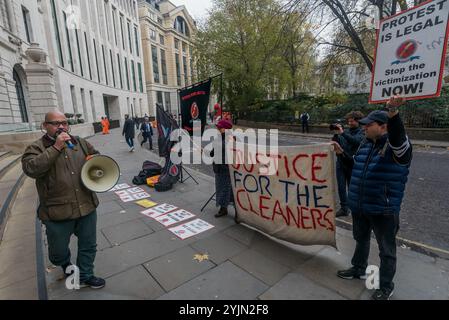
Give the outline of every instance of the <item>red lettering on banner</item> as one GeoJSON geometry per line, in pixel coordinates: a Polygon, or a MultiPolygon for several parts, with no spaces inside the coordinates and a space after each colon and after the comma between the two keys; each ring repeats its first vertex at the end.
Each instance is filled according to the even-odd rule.
{"type": "Polygon", "coordinates": [[[335,230],[335,226],[334,225],[327,217],[328,214],[333,212],[333,210],[332,209],[328,209],[325,213],[324,216],[324,220],[328,222],[329,226],[327,229],[331,231],[334,231],[335,230]]]}
{"type": "Polygon", "coordinates": [[[287,216],[289,221],[291,221],[292,218],[295,224],[298,229],[301,227],[300,225],[300,221],[299,216],[297,220],[294,215],[292,210],[287,206],[286,205],[287,216]]]}
{"type": "Polygon", "coordinates": [[[270,218],[269,217],[264,215],[264,209],[268,209],[270,208],[263,205],[263,200],[269,200],[272,198],[264,196],[260,196],[259,199],[259,208],[261,217],[263,217],[265,219],[270,220],[270,218]]]}
{"type": "Polygon", "coordinates": [[[287,157],[284,157],[285,169],[286,169],[287,177],[290,178],[290,171],[288,159],[287,157]]]}
{"type": "Polygon", "coordinates": [[[322,227],[327,228],[325,224],[324,226],[321,222],[323,218],[323,216],[320,210],[318,209],[311,209],[311,213],[314,220],[318,225],[322,227]]]}
{"type": "Polygon", "coordinates": [[[325,180],[319,180],[316,176],[316,172],[317,170],[321,170],[322,168],[321,166],[317,166],[315,163],[315,162],[317,158],[325,158],[329,155],[325,154],[313,154],[312,157],[312,181],[319,183],[324,183],[327,181],[325,180]]]}
{"type": "Polygon", "coordinates": [[[307,158],[310,156],[306,154],[298,154],[294,159],[292,163],[293,165],[293,169],[297,176],[301,179],[305,181],[307,181],[307,179],[301,175],[302,174],[298,172],[296,165],[297,161],[302,158],[307,158]]]}
{"type": "Polygon", "coordinates": [[[298,209],[298,214],[300,214],[300,218],[301,224],[303,229],[312,229],[312,227],[306,227],[304,222],[305,220],[309,220],[312,218],[310,217],[306,217],[305,215],[305,211],[309,212],[309,208],[305,207],[301,207],[299,208],[298,209]]]}
{"type": "Polygon", "coordinates": [[[277,200],[275,203],[273,211],[272,220],[274,221],[275,216],[277,215],[281,215],[287,225],[290,226],[290,221],[285,217],[283,212],[279,201],[277,200]]]}
{"type": "Polygon", "coordinates": [[[243,207],[243,206],[240,200],[240,195],[242,192],[246,194],[246,191],[243,189],[241,189],[236,192],[236,194],[237,202],[240,208],[245,211],[248,211],[248,208],[243,207]]]}

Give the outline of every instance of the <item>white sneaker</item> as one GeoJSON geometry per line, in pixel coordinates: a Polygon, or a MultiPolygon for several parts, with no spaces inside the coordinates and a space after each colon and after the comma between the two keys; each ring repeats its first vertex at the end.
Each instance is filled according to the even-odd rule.
{"type": "Polygon", "coordinates": [[[133,146],[131,149],[131,152],[134,152],[135,150],[135,148],[133,146]]]}

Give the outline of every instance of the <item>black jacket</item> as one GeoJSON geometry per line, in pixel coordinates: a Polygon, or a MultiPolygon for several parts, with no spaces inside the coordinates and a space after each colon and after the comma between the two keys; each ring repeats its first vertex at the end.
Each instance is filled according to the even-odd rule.
{"type": "MultiPolygon", "coordinates": [[[[229,167],[227,163],[226,165],[226,151],[225,134],[221,134],[221,163],[217,164],[218,163],[213,162],[213,169],[214,173],[228,173],[229,171],[229,167]]],[[[219,148],[219,143],[217,143],[217,144],[211,152],[211,157],[215,157],[215,150],[218,146],[219,148]]],[[[218,142],[219,142],[220,141],[215,141],[218,142]]]]}
{"type": "Polygon", "coordinates": [[[124,124],[122,135],[125,135],[126,138],[134,138],[135,136],[135,132],[134,121],[130,118],[126,120],[124,124]]]}
{"type": "Polygon", "coordinates": [[[143,122],[140,127],[140,132],[141,130],[143,134],[147,136],[153,136],[153,131],[151,123],[148,123],[148,128],[146,128],[146,124],[147,123],[143,122]]]}

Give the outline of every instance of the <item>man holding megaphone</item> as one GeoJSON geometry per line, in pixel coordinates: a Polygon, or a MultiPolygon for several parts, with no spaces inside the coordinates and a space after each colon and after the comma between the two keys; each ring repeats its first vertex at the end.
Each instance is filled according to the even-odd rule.
{"type": "Polygon", "coordinates": [[[96,232],[97,216],[96,212],[99,202],[95,193],[87,188],[81,177],[81,172],[84,166],[92,156],[99,153],[90,143],[81,138],[70,135],[68,122],[64,114],[58,111],[53,111],[46,114],[43,126],[46,132],[44,136],[27,147],[22,158],[22,167],[25,174],[36,180],[36,185],[39,196],[38,217],[46,227],[46,233],[48,242],[49,258],[52,263],[63,268],[64,274],[71,263],[71,256],[69,245],[71,235],[75,234],[78,239],[78,252],[76,264],[80,271],[80,287],[90,287],[96,289],[105,287],[105,280],[94,276],[93,270],[97,244],[96,239],[96,232]]]}

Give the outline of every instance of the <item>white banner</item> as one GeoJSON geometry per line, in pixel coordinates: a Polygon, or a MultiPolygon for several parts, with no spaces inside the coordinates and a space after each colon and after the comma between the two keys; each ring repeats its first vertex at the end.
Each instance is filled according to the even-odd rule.
{"type": "MultiPolygon", "coordinates": [[[[336,246],[335,231],[336,187],[335,160],[335,155],[330,144],[288,147],[279,147],[279,154],[266,156],[248,154],[253,164],[248,164],[246,160],[241,164],[230,165],[231,182],[233,189],[237,212],[238,221],[243,222],[273,236],[296,244],[307,245],[313,245],[318,244],[336,246]],[[275,168],[270,176],[266,169],[271,166],[275,168]],[[266,164],[267,159],[270,159],[270,165],[266,164]]],[[[243,159],[243,150],[234,148],[234,159],[243,159]]]]}
{"type": "Polygon", "coordinates": [[[371,84],[369,103],[379,103],[386,102],[393,95],[402,95],[408,100],[436,97],[440,95],[443,78],[445,57],[447,47],[449,26],[448,22],[449,6],[449,0],[434,0],[382,20],[377,36],[377,44],[375,56],[375,64],[371,84]]]}

